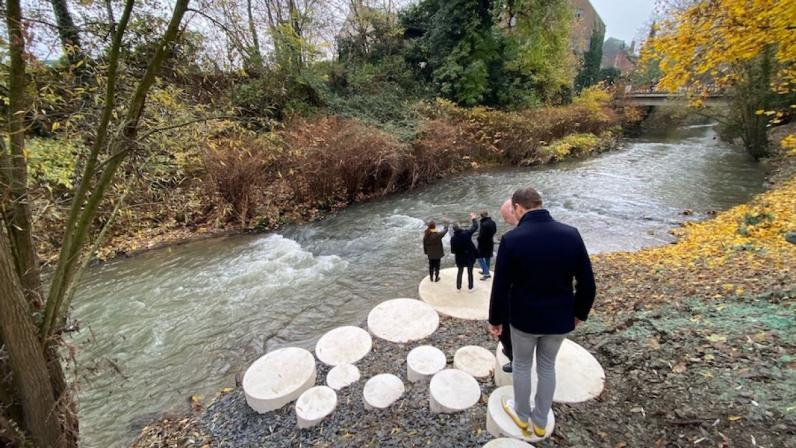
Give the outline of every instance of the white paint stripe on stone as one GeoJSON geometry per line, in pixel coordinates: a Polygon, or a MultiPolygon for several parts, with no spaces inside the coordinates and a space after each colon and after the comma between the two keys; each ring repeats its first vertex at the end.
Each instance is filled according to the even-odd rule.
{"type": "Polygon", "coordinates": [[[449,268],[440,270],[440,282],[431,282],[428,276],[423,279],[419,285],[418,290],[419,297],[431,306],[441,314],[461,319],[472,320],[488,320],[489,305],[492,283],[491,277],[483,282],[477,272],[474,273],[476,289],[472,292],[467,291],[467,285],[466,272],[463,277],[462,292],[457,292],[456,283],[457,268],[449,268]]]}
{"type": "Polygon", "coordinates": [[[417,346],[407,354],[407,379],[411,382],[415,382],[429,379],[435,374],[445,368],[447,364],[447,360],[445,354],[437,348],[429,345],[417,346]]]}
{"type": "Polygon", "coordinates": [[[379,374],[369,379],[366,383],[363,390],[363,397],[365,408],[369,410],[376,409],[384,409],[390,406],[402,396],[405,390],[403,382],[397,376],[390,374],[379,374]]]}
{"type": "Polygon", "coordinates": [[[326,380],[327,385],[333,389],[340,390],[360,380],[360,371],[355,365],[347,364],[341,364],[332,368],[327,375],[326,380]]]}
{"type": "Polygon", "coordinates": [[[465,410],[475,405],[479,400],[481,396],[481,391],[477,381],[472,376],[465,372],[457,369],[445,369],[434,375],[431,380],[429,385],[430,407],[431,411],[435,413],[453,413],[465,410]]]}
{"type": "Polygon", "coordinates": [[[343,326],[331,330],[322,336],[318,341],[315,348],[315,352],[318,360],[330,366],[335,366],[343,364],[354,364],[368,354],[372,347],[372,339],[369,333],[365,330],[359,327],[353,326],[343,326]]]}
{"type": "Polygon", "coordinates": [[[423,339],[431,335],[439,327],[439,316],[433,308],[420,300],[401,298],[386,301],[376,306],[368,315],[368,329],[373,335],[391,342],[402,343],[423,339]]]}
{"type": "MultiPolygon", "coordinates": [[[[545,437],[541,438],[534,435],[532,431],[525,433],[519,428],[504,410],[501,401],[502,398],[513,398],[513,386],[504,386],[493,391],[488,400],[487,419],[487,429],[489,433],[495,437],[506,437],[523,440],[529,442],[536,442],[550,437],[554,431],[555,425],[555,418],[552,409],[549,411],[545,437]]],[[[531,398],[531,403],[533,402],[533,398],[531,398]]]]}
{"type": "Polygon", "coordinates": [[[316,425],[321,422],[324,418],[333,412],[337,404],[337,394],[332,388],[325,386],[315,386],[305,391],[298,399],[296,403],[295,410],[297,418],[297,423],[299,428],[308,428],[316,425]]]}
{"type": "Polygon", "coordinates": [[[453,364],[455,368],[468,373],[477,379],[483,379],[492,376],[495,366],[495,356],[488,350],[479,346],[465,346],[455,351],[453,364]]]}
{"type": "MultiPolygon", "coordinates": [[[[605,381],[605,372],[599,363],[586,349],[569,339],[565,339],[558,354],[556,361],[556,388],[554,396],[554,402],[561,403],[579,403],[598,397],[604,389],[605,381]]],[[[495,383],[499,386],[514,384],[511,374],[504,373],[500,367],[509,360],[502,352],[502,345],[498,344],[496,351],[496,360],[495,383]]],[[[532,390],[536,390],[536,384],[538,380],[535,365],[532,365],[532,390]]]]}
{"type": "Polygon", "coordinates": [[[535,448],[531,444],[518,440],[510,438],[501,437],[501,438],[494,439],[486,443],[482,448],[535,448]]]}
{"type": "Polygon", "coordinates": [[[314,357],[310,352],[304,349],[295,347],[289,347],[270,352],[255,361],[245,372],[242,384],[246,400],[250,407],[259,413],[263,413],[277,409],[295,400],[306,390],[315,385],[316,375],[316,366],[314,357]]]}

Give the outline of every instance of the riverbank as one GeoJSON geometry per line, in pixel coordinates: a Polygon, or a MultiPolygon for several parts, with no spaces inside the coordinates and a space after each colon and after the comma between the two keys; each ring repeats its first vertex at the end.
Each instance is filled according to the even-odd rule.
{"type": "MultiPolygon", "coordinates": [[[[348,206],[416,188],[454,174],[488,167],[541,165],[591,155],[618,147],[623,127],[636,125],[642,117],[636,109],[611,110],[607,93],[592,88],[570,105],[514,111],[501,111],[481,107],[463,108],[443,100],[415,104],[418,131],[407,141],[367,123],[332,115],[294,119],[275,131],[257,134],[244,132],[232,123],[217,123],[218,128],[202,136],[187,149],[176,150],[172,160],[147,162],[141,176],[133,176],[116,189],[127,199],[110,224],[105,242],[96,253],[99,260],[135,254],[146,250],[224,234],[273,231],[288,225],[313,221],[348,206]]],[[[56,257],[68,201],[41,200],[36,205],[37,225],[48,238],[37,242],[42,259],[48,264],[56,257]]],[[[97,220],[103,226],[109,221],[114,203],[97,220]]]]}
{"type": "MultiPolygon", "coordinates": [[[[773,163],[779,167],[770,190],[709,220],[684,226],[676,232],[679,238],[676,244],[634,252],[599,255],[593,258],[600,293],[593,317],[572,335],[572,339],[587,348],[603,364],[607,378],[606,390],[598,400],[573,406],[554,405],[558,427],[553,438],[536,446],[667,446],[677,444],[716,446],[762,446],[793,447],[795,420],[793,404],[796,400],[796,326],[793,321],[796,274],[792,267],[796,246],[786,241],[787,231],[796,231],[796,182],[794,158],[782,156],[773,163]]],[[[339,396],[345,406],[316,429],[297,431],[292,406],[261,417],[248,409],[239,389],[223,393],[204,410],[178,421],[180,428],[172,432],[170,422],[149,425],[134,446],[201,446],[206,443],[216,446],[276,445],[280,446],[416,446],[421,439],[433,446],[478,446],[490,438],[485,431],[485,405],[481,403],[470,411],[450,416],[430,415],[420,389],[411,387],[396,407],[382,414],[363,412],[357,385],[339,396]]],[[[474,344],[493,349],[495,343],[487,337],[483,324],[443,318],[442,327],[430,340],[450,356],[459,346],[474,344]]],[[[362,360],[363,377],[395,368],[411,348],[375,340],[374,353],[362,360]]],[[[491,391],[494,386],[489,382],[482,384],[482,392],[491,391]]]]}

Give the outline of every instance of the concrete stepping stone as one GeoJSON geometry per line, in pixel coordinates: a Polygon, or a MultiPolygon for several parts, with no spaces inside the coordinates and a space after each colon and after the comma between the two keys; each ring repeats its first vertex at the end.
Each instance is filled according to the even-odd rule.
{"type": "Polygon", "coordinates": [[[379,304],[368,314],[368,330],[377,337],[391,342],[402,343],[423,339],[431,335],[439,327],[439,314],[430,306],[420,300],[401,298],[386,301],[379,304]]]}
{"type": "Polygon", "coordinates": [[[462,291],[457,293],[456,284],[457,268],[449,268],[440,270],[440,282],[431,282],[428,276],[423,279],[419,285],[418,291],[420,299],[430,305],[441,314],[461,319],[472,320],[488,320],[490,296],[492,285],[492,278],[482,281],[476,272],[474,273],[475,279],[475,291],[471,293],[467,289],[466,273],[464,274],[462,291]]]}
{"type": "Polygon", "coordinates": [[[493,437],[506,437],[531,442],[537,442],[550,437],[554,431],[555,425],[555,418],[552,409],[549,413],[545,437],[541,438],[537,437],[531,432],[524,434],[503,409],[501,401],[502,397],[513,398],[513,386],[504,386],[493,391],[489,398],[487,413],[487,430],[493,437]]]}
{"type": "Polygon", "coordinates": [[[332,367],[343,364],[354,364],[370,352],[372,345],[372,339],[369,333],[365,330],[359,327],[353,326],[343,326],[331,330],[323,335],[318,341],[315,348],[315,354],[320,361],[332,367]]]}
{"type": "Polygon", "coordinates": [[[407,354],[407,379],[411,382],[415,382],[425,380],[429,380],[432,376],[446,367],[447,361],[445,354],[437,348],[429,345],[417,346],[407,354]]]}
{"type": "Polygon", "coordinates": [[[296,402],[295,410],[297,419],[298,428],[308,428],[316,425],[321,422],[324,418],[333,412],[337,404],[337,394],[332,388],[325,386],[315,386],[303,392],[296,402]]]}
{"type": "Polygon", "coordinates": [[[363,397],[365,408],[369,410],[378,409],[386,409],[401,397],[405,390],[403,382],[397,376],[390,374],[379,374],[369,379],[366,383],[363,390],[363,397]]]}
{"type": "Polygon", "coordinates": [[[508,438],[503,437],[501,438],[494,439],[483,445],[483,448],[535,448],[530,444],[519,440],[508,438]]]}
{"type": "MultiPolygon", "coordinates": [[[[565,339],[558,354],[556,361],[556,388],[553,402],[570,404],[583,402],[597,397],[602,393],[605,383],[605,373],[598,361],[583,347],[569,339],[565,339]]],[[[504,386],[513,384],[512,374],[502,372],[502,365],[508,362],[508,358],[502,353],[502,346],[499,342],[496,352],[495,385],[504,386]]],[[[536,384],[538,380],[535,365],[532,365],[532,391],[536,391],[536,384]]]]}
{"type": "Polygon", "coordinates": [[[335,390],[340,390],[357,382],[360,378],[360,372],[358,368],[351,364],[341,364],[332,368],[327,375],[326,382],[328,386],[335,390]]]}
{"type": "Polygon", "coordinates": [[[453,362],[454,368],[461,370],[471,375],[477,379],[483,379],[491,377],[495,368],[495,356],[488,350],[479,346],[465,346],[456,351],[453,362]]]}
{"type": "Polygon", "coordinates": [[[475,405],[481,397],[481,390],[476,380],[472,376],[465,372],[457,369],[446,369],[439,372],[433,376],[429,384],[430,400],[430,408],[433,413],[453,413],[465,410],[475,405]]]}
{"type": "Polygon", "coordinates": [[[314,386],[317,374],[316,369],[315,359],[311,353],[305,349],[294,347],[289,347],[270,352],[255,361],[247,370],[244,375],[242,384],[247,403],[251,408],[259,413],[263,413],[278,409],[295,400],[306,390],[314,386]]]}

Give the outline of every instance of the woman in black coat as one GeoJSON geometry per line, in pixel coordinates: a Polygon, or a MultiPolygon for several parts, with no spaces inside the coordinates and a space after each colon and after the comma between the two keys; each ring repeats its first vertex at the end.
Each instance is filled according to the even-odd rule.
{"type": "Polygon", "coordinates": [[[478,253],[472,239],[473,234],[478,230],[478,224],[475,213],[471,213],[470,217],[472,221],[472,225],[470,229],[464,230],[457,224],[453,224],[453,234],[451,238],[451,251],[455,256],[455,261],[458,269],[456,286],[458,291],[461,291],[462,275],[466,267],[468,274],[468,290],[474,291],[473,269],[478,253]]]}
{"type": "Polygon", "coordinates": [[[430,221],[424,233],[423,244],[424,253],[428,256],[429,262],[429,274],[431,282],[437,282],[440,280],[439,275],[441,259],[444,257],[444,250],[442,242],[443,237],[448,233],[447,224],[442,231],[437,231],[436,224],[434,221],[430,221]]]}

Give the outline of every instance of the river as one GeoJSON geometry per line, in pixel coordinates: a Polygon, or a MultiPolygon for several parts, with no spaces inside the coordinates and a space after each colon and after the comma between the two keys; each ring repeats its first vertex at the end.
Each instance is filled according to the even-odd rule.
{"type": "MultiPolygon", "coordinates": [[[[578,226],[591,253],[634,249],[671,242],[668,231],[687,218],[681,212],[693,209],[692,219],[738,204],[764,189],[764,169],[743,151],[718,141],[711,126],[693,126],[628,141],[623,149],[588,159],[535,168],[491,170],[452,177],[418,190],[351,207],[316,223],[288,228],[277,234],[247,235],[206,240],[147,252],[129,259],[118,259],[87,271],[74,302],[73,315],[84,328],[72,341],[78,347],[82,447],[124,447],[135,435],[136,428],[165,412],[186,409],[191,394],[210,397],[221,388],[234,385],[234,376],[267,350],[289,344],[311,348],[320,335],[337,326],[361,323],[375,303],[398,297],[416,297],[417,284],[428,271],[420,242],[425,220],[445,215],[464,222],[469,211],[487,210],[496,216],[499,205],[519,186],[533,185],[541,191],[554,218],[578,226]]],[[[449,255],[442,267],[453,265],[449,255]]],[[[499,221],[499,234],[507,228],[499,221]]]]}

